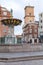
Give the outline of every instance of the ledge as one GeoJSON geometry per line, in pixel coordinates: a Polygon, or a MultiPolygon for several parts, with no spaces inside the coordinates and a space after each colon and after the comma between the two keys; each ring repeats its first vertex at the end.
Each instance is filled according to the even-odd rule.
{"type": "Polygon", "coordinates": [[[41,56],[32,56],[28,57],[27,55],[27,57],[23,57],[15,58],[0,58],[0,62],[15,62],[26,61],[37,60],[43,60],[43,55],[41,56]]]}

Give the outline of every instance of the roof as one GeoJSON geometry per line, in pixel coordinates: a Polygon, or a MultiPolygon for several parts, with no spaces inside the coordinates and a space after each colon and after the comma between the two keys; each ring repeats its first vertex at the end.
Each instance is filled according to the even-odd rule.
{"type": "Polygon", "coordinates": [[[30,8],[34,8],[34,6],[27,6],[23,9],[30,8]]]}
{"type": "Polygon", "coordinates": [[[1,10],[2,10],[6,11],[11,12],[6,9],[8,8],[3,7],[0,5],[1,10]]]}
{"type": "Polygon", "coordinates": [[[35,22],[29,22],[23,25],[23,27],[24,29],[27,25],[32,24],[33,25],[34,24],[38,25],[38,21],[33,21],[35,22]]]}

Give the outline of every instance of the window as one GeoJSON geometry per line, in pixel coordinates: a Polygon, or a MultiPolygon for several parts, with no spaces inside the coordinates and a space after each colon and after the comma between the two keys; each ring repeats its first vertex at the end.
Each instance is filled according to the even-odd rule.
{"type": "Polygon", "coordinates": [[[32,38],[32,34],[31,35],[30,33],[29,38],[32,38]]]}
{"type": "Polygon", "coordinates": [[[37,43],[37,39],[35,39],[34,42],[37,43]]]}
{"type": "Polygon", "coordinates": [[[31,16],[31,13],[28,14],[31,16]]]}
{"type": "Polygon", "coordinates": [[[30,33],[32,33],[32,29],[30,29],[30,33]]]}
{"type": "Polygon", "coordinates": [[[37,32],[37,29],[33,30],[36,32],[37,32]]]}
{"type": "Polygon", "coordinates": [[[40,35],[43,35],[43,32],[40,32],[40,35]]]}
{"type": "Polygon", "coordinates": [[[41,27],[42,29],[42,26],[41,27]]]}
{"type": "Polygon", "coordinates": [[[42,13],[41,16],[42,18],[42,13]]]}
{"type": "Polygon", "coordinates": [[[35,28],[37,28],[37,25],[34,25],[35,28]]]}
{"type": "Polygon", "coordinates": [[[31,28],[31,25],[28,26],[31,28]]]}
{"type": "Polygon", "coordinates": [[[34,37],[37,38],[37,34],[34,34],[34,37]]]}
{"type": "Polygon", "coordinates": [[[3,15],[7,15],[7,12],[3,12],[3,15]]]}
{"type": "Polygon", "coordinates": [[[41,22],[42,24],[42,19],[41,22]]]}

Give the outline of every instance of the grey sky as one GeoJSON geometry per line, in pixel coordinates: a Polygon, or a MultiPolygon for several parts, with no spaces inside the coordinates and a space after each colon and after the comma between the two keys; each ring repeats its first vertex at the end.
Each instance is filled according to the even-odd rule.
{"type": "MultiPolygon", "coordinates": [[[[23,21],[24,21],[24,7],[28,5],[34,6],[35,7],[34,10],[35,16],[35,20],[39,20],[39,15],[38,17],[39,13],[43,12],[43,0],[0,0],[0,5],[7,8],[9,11],[12,7],[13,11],[13,14],[14,18],[18,18],[22,20],[23,21]]],[[[20,26],[15,27],[15,34],[21,34],[22,32],[22,28],[23,22],[22,25],[20,26]]]]}

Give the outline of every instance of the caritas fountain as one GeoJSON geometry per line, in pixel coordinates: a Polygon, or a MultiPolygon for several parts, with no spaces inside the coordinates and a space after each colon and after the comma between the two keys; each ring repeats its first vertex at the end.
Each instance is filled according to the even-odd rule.
{"type": "Polygon", "coordinates": [[[16,26],[20,24],[21,24],[22,21],[21,20],[12,18],[13,19],[5,19],[1,20],[2,24],[3,24],[9,27],[8,32],[8,33],[5,37],[5,44],[14,44],[14,26],[16,26]]]}

